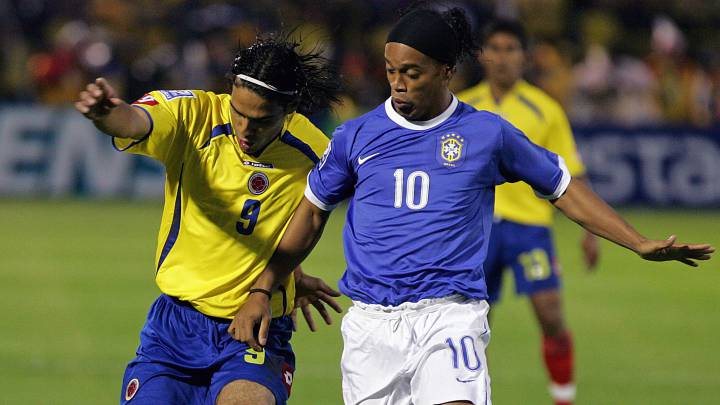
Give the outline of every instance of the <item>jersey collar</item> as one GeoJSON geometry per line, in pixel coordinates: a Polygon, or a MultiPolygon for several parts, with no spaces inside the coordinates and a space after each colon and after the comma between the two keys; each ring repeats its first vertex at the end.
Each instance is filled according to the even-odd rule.
{"type": "Polygon", "coordinates": [[[388,117],[394,122],[404,128],[414,130],[427,130],[435,127],[446,121],[455,111],[459,103],[455,95],[452,95],[452,101],[446,110],[436,117],[426,121],[409,121],[396,112],[392,104],[391,98],[388,98],[385,103],[385,111],[388,117]]]}
{"type": "Polygon", "coordinates": [[[499,106],[503,104],[507,99],[520,93],[522,88],[526,85],[525,79],[518,79],[515,83],[510,90],[506,93],[504,97],[498,100],[493,95],[489,83],[486,83],[486,88],[487,94],[491,99],[495,105],[499,106]]]}

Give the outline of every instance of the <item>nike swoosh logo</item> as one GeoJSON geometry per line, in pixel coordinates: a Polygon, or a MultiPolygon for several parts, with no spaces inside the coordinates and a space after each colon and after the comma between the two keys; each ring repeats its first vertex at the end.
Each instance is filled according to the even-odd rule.
{"type": "Polygon", "coordinates": [[[358,165],[362,165],[364,163],[368,160],[380,154],[381,153],[377,153],[364,157],[358,157],[358,165]]]}
{"type": "Polygon", "coordinates": [[[460,378],[456,378],[457,381],[463,383],[468,383],[472,382],[476,380],[474,377],[473,379],[461,380],[460,378]]]}

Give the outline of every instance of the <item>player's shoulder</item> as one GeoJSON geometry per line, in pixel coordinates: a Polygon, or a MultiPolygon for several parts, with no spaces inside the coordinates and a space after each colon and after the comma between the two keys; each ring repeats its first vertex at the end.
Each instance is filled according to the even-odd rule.
{"type": "Polygon", "coordinates": [[[472,133],[476,134],[483,139],[483,142],[493,143],[498,145],[502,143],[502,135],[505,126],[510,124],[499,115],[486,110],[479,110],[468,104],[460,102],[458,107],[458,111],[454,115],[455,123],[451,124],[464,133],[472,133]]]}
{"type": "Polygon", "coordinates": [[[153,90],[134,103],[138,104],[155,105],[160,104],[172,111],[176,112],[180,112],[184,110],[205,109],[210,108],[214,105],[222,104],[223,96],[228,97],[230,95],[217,94],[202,90],[153,90]]]}
{"type": "Polygon", "coordinates": [[[321,154],[328,144],[329,140],[325,133],[323,132],[304,115],[296,112],[290,115],[289,122],[286,128],[284,138],[288,138],[291,137],[311,147],[316,154],[321,154]]]}
{"type": "Polygon", "coordinates": [[[518,85],[517,93],[519,98],[526,103],[530,104],[532,107],[536,109],[544,115],[554,115],[562,112],[562,108],[557,100],[540,88],[525,81],[521,81],[518,85]]]}
{"type": "Polygon", "coordinates": [[[303,139],[324,138],[328,139],[323,132],[304,115],[298,112],[290,114],[287,130],[294,134],[298,137],[303,139]]]}
{"type": "Polygon", "coordinates": [[[472,105],[461,101],[458,106],[458,117],[465,122],[472,122],[472,125],[486,125],[492,127],[499,127],[502,119],[498,114],[489,111],[476,108],[472,105]]]}
{"type": "Polygon", "coordinates": [[[474,86],[468,88],[460,92],[456,95],[459,100],[467,104],[472,105],[476,105],[485,99],[485,97],[489,96],[489,88],[488,84],[484,82],[480,82],[474,86]]]}
{"type": "Polygon", "coordinates": [[[355,138],[361,133],[363,129],[372,129],[373,136],[377,135],[377,130],[382,128],[391,126],[391,122],[385,112],[384,103],[379,106],[355,118],[345,121],[334,130],[333,139],[338,138],[355,138]]]}

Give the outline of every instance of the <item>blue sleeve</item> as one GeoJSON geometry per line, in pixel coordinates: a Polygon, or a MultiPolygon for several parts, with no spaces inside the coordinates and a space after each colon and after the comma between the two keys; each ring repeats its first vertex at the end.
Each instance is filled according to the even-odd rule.
{"type": "Polygon", "coordinates": [[[525,134],[503,119],[500,119],[501,133],[500,137],[499,170],[498,183],[524,181],[532,187],[538,197],[545,199],[557,199],[564,193],[570,182],[571,177],[562,157],[555,154],[531,142],[525,134]]]}
{"type": "Polygon", "coordinates": [[[346,126],[342,125],[336,129],[330,142],[322,158],[309,174],[305,197],[322,210],[329,211],[342,201],[352,195],[354,189],[355,177],[349,157],[348,139],[350,132],[346,126]]]}

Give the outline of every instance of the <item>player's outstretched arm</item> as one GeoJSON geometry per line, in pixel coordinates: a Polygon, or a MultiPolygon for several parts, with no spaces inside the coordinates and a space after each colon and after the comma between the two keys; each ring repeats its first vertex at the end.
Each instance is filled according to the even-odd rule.
{"type": "Polygon", "coordinates": [[[140,139],[147,134],[150,129],[150,121],[146,114],[139,110],[130,106],[119,98],[114,88],[103,78],[99,78],[87,85],[85,90],[79,93],[78,99],[74,104],[75,108],[87,118],[91,120],[98,129],[107,134],[115,137],[140,139]]]}
{"type": "Polygon", "coordinates": [[[696,260],[708,260],[715,249],[708,244],[678,244],[674,235],[665,240],[649,240],[639,233],[584,183],[573,179],[564,194],[552,203],[569,218],[591,232],[627,248],[635,252],[646,260],[657,261],[665,261],[676,260],[693,267],[697,266],[696,260]]]}
{"type": "MultiPolygon", "coordinates": [[[[329,216],[329,212],[321,210],[305,198],[303,198],[294,215],[281,241],[265,269],[253,286],[256,291],[271,291],[279,285],[280,281],[286,279],[290,274],[307,256],[316,244],[320,237],[329,216]]],[[[246,343],[254,349],[259,351],[266,344],[269,325],[271,318],[269,296],[261,292],[251,293],[247,301],[241,307],[235,316],[228,331],[235,339],[246,343]],[[254,334],[254,327],[260,324],[257,340],[254,334]]]]}

